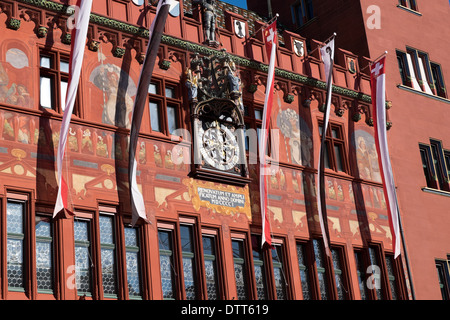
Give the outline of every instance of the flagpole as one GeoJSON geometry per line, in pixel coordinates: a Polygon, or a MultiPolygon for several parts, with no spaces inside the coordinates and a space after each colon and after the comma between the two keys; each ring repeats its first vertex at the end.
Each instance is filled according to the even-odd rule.
{"type": "Polygon", "coordinates": [[[277,19],[279,16],[278,12],[277,14],[264,25],[262,26],[250,36],[250,35],[247,37],[246,38],[242,43],[244,44],[245,43],[260,31],[268,25],[272,23],[273,21],[277,20],[277,19]]]}
{"type": "Polygon", "coordinates": [[[370,61],[368,65],[361,69],[360,68],[360,72],[361,72],[370,67],[374,64],[379,60],[388,54],[388,51],[385,51],[384,53],[372,61],[370,61]]]}
{"type": "MultiPolygon", "coordinates": [[[[337,33],[333,33],[333,35],[332,35],[324,41],[323,42],[325,46],[329,41],[330,41],[337,36],[337,33]]],[[[319,46],[312,50],[313,51],[308,52],[308,56],[309,56],[313,53],[319,49],[320,49],[320,46],[319,46]]],[[[306,54],[302,59],[303,61],[306,57],[306,54]]]]}

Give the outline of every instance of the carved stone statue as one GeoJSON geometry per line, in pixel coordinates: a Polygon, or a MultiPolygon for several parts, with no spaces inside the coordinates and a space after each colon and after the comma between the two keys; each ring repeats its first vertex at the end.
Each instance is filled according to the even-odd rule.
{"type": "Polygon", "coordinates": [[[194,4],[202,4],[203,20],[203,24],[205,40],[206,45],[215,46],[219,45],[216,39],[215,35],[216,29],[216,23],[215,0],[194,0],[194,4]]]}

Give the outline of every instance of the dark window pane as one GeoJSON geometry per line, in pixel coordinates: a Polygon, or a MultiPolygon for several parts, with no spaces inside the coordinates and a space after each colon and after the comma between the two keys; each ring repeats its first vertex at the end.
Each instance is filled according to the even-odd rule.
{"type": "Polygon", "coordinates": [[[335,156],[336,160],[336,169],[339,171],[344,171],[343,164],[343,155],[341,151],[341,146],[339,145],[334,145],[335,156]]]}

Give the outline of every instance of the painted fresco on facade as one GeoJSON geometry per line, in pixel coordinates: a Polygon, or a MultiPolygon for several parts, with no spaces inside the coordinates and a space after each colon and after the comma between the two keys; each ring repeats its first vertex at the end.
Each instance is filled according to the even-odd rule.
{"type": "Polygon", "coordinates": [[[34,105],[30,95],[29,82],[32,77],[24,76],[27,73],[29,73],[29,59],[25,52],[18,48],[14,47],[7,50],[4,57],[1,57],[0,66],[0,103],[3,103],[30,108],[34,105]]]}
{"type": "Polygon", "coordinates": [[[132,111],[134,103],[133,98],[136,94],[137,87],[135,83],[128,73],[113,63],[107,62],[107,58],[103,53],[99,52],[98,57],[99,62],[89,75],[89,82],[95,86],[92,93],[94,115],[96,118],[100,117],[102,123],[110,125],[115,125],[122,127],[130,128],[132,111]]]}
{"type": "Polygon", "coordinates": [[[360,177],[364,179],[382,183],[380,170],[378,162],[378,155],[376,150],[375,141],[372,135],[367,132],[363,130],[356,130],[353,136],[352,140],[356,149],[357,165],[360,177]]]}
{"type": "Polygon", "coordinates": [[[313,166],[312,161],[313,146],[311,136],[311,132],[303,118],[293,109],[289,108],[284,110],[280,109],[277,118],[277,126],[280,130],[284,138],[286,146],[289,150],[286,150],[290,156],[289,161],[295,164],[312,167],[313,166]]]}

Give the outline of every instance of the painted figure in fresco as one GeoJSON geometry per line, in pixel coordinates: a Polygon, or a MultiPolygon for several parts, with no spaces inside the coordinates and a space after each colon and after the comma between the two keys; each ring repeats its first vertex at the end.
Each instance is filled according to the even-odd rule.
{"type": "Polygon", "coordinates": [[[378,182],[381,182],[381,175],[379,167],[378,159],[378,155],[376,149],[373,137],[367,133],[359,131],[355,132],[356,140],[356,149],[357,163],[359,174],[362,179],[366,179],[378,182]]]}
{"type": "Polygon", "coordinates": [[[371,169],[370,171],[371,166],[369,157],[369,153],[366,146],[366,142],[364,138],[365,137],[360,136],[357,140],[357,160],[359,173],[361,178],[366,179],[371,179],[371,169]]]}
{"type": "Polygon", "coordinates": [[[1,63],[0,64],[0,102],[6,102],[6,99],[8,90],[7,86],[9,83],[9,78],[1,63]]]}
{"type": "Polygon", "coordinates": [[[24,107],[32,107],[31,102],[30,95],[24,85],[13,83],[10,88],[7,92],[6,96],[6,100],[5,102],[9,104],[16,105],[24,107]]]}
{"type": "Polygon", "coordinates": [[[289,139],[288,143],[290,151],[291,157],[291,161],[296,164],[307,166],[311,166],[312,148],[312,142],[310,134],[301,130],[300,125],[300,117],[293,109],[287,109],[282,111],[280,110],[279,114],[277,118],[277,124],[281,131],[284,136],[289,139]]]}
{"type": "Polygon", "coordinates": [[[93,70],[90,76],[90,81],[100,89],[103,91],[103,105],[102,122],[106,124],[117,125],[123,127],[130,128],[131,124],[131,115],[134,103],[132,97],[135,95],[136,87],[129,75],[124,73],[118,66],[111,64],[102,64],[93,70]],[[127,87],[120,87],[120,77],[122,76],[128,77],[127,83],[127,87]],[[119,110],[123,111],[124,119],[116,119],[116,112],[119,110]]]}
{"type": "MultiPolygon", "coordinates": [[[[32,108],[32,100],[26,86],[20,83],[12,83],[8,89],[9,81],[9,77],[6,71],[0,62],[0,102],[24,107],[28,108],[32,108]]],[[[6,54],[6,61],[12,66],[16,69],[21,69],[28,66],[28,59],[24,52],[18,49],[14,48],[9,50],[6,54]]]]}

